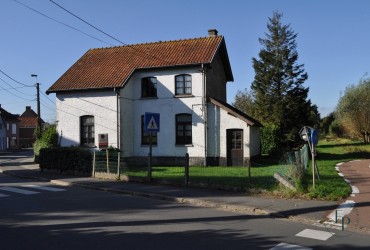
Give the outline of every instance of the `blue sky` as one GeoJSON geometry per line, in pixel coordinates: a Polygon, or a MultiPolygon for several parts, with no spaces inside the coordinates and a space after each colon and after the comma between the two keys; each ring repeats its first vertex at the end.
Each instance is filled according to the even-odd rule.
{"type": "MultiPolygon", "coordinates": [[[[131,44],[201,37],[207,36],[207,29],[216,28],[225,38],[235,82],[229,83],[227,89],[228,102],[232,103],[238,90],[249,89],[254,77],[254,72],[251,61],[253,57],[257,57],[261,46],[257,40],[267,32],[268,19],[276,9],[283,13],[282,23],[289,24],[298,35],[297,39],[299,58],[299,63],[304,64],[309,77],[304,86],[310,88],[309,97],[318,107],[322,117],[333,111],[341,94],[349,84],[356,84],[370,70],[370,14],[370,1],[362,0],[313,0],[307,1],[293,0],[177,0],[53,0],[105,32],[127,44],[131,44]]],[[[0,69],[15,80],[26,85],[34,85],[37,80],[30,75],[36,73],[43,93],[80,57],[90,48],[107,47],[120,44],[90,27],[64,11],[48,0],[16,0],[42,13],[98,39],[92,38],[54,21],[25,7],[13,0],[1,0],[0,5],[0,69]]],[[[25,106],[31,106],[36,112],[36,87],[24,87],[0,73],[0,105],[10,112],[20,114],[25,110],[25,106]]],[[[55,94],[47,96],[41,93],[41,115],[44,120],[51,122],[55,119],[55,94]]]]}

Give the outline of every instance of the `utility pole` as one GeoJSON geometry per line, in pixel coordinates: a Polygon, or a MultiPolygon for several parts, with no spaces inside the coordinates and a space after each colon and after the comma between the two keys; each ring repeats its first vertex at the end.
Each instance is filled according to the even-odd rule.
{"type": "Polygon", "coordinates": [[[39,87],[39,83],[37,81],[37,75],[35,74],[31,74],[31,77],[36,77],[36,83],[37,99],[37,129],[39,130],[37,134],[38,138],[40,138],[41,134],[41,122],[40,105],[40,98],[39,87]]]}

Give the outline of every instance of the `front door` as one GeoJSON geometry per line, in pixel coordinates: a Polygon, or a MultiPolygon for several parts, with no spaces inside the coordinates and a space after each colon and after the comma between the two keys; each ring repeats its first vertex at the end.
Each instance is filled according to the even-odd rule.
{"type": "Polygon", "coordinates": [[[242,166],[243,164],[243,130],[241,129],[228,129],[227,132],[227,162],[228,166],[242,166]]]}

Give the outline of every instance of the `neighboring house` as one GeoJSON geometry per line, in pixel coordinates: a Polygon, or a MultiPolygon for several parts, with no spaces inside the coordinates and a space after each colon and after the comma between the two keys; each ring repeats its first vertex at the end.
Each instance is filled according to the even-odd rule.
{"type": "Polygon", "coordinates": [[[2,117],[0,113],[0,151],[5,151],[6,149],[6,126],[5,122],[2,117]]]}
{"type": "Polygon", "coordinates": [[[48,89],[47,93],[56,93],[57,122],[62,146],[80,146],[98,148],[100,135],[108,133],[108,145],[121,149],[126,160],[131,164],[146,164],[149,147],[149,134],[143,131],[143,119],[145,112],[160,113],[160,132],[153,136],[153,164],[170,165],[183,164],[184,154],[189,153],[191,165],[239,165],[244,163],[247,158],[260,154],[260,123],[252,118],[226,103],[226,82],[234,81],[223,36],[218,36],[216,30],[209,30],[209,37],[131,45],[89,50],[48,89]]]}
{"type": "Polygon", "coordinates": [[[0,106],[0,115],[6,125],[6,149],[19,149],[19,121],[18,119],[19,115],[15,115],[8,112],[0,106]]]}
{"type": "MultiPolygon", "coordinates": [[[[20,123],[19,124],[19,136],[20,146],[23,148],[32,147],[32,146],[35,141],[35,130],[37,126],[38,115],[34,112],[30,106],[26,106],[26,110],[24,111],[22,115],[19,116],[20,123]]],[[[41,124],[45,123],[44,122],[41,118],[41,124]]]]}

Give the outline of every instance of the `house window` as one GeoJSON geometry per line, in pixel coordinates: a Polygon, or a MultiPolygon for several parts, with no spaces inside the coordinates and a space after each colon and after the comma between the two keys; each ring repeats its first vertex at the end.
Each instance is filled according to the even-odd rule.
{"type": "Polygon", "coordinates": [[[16,135],[16,124],[12,124],[12,134],[15,135],[16,135]]]}
{"type": "MultiPolygon", "coordinates": [[[[144,145],[149,145],[150,136],[150,132],[148,132],[144,131],[144,115],[142,115],[141,118],[141,144],[144,145]]],[[[157,134],[156,132],[152,132],[152,145],[157,145],[157,134]]]]}
{"type": "Polygon", "coordinates": [[[95,137],[94,120],[94,116],[82,116],[81,118],[80,116],[81,127],[80,125],[81,133],[81,145],[84,146],[89,146],[87,147],[95,146],[95,137]]]}
{"type": "Polygon", "coordinates": [[[176,117],[176,144],[179,145],[192,144],[192,115],[190,114],[177,114],[176,117]]]}
{"type": "Polygon", "coordinates": [[[142,96],[143,98],[150,97],[157,97],[157,79],[154,77],[145,77],[147,78],[142,78],[142,96]]]}
{"type": "Polygon", "coordinates": [[[192,93],[192,80],[191,75],[179,75],[175,77],[175,89],[176,87],[175,94],[178,95],[191,95],[192,93]]]}

